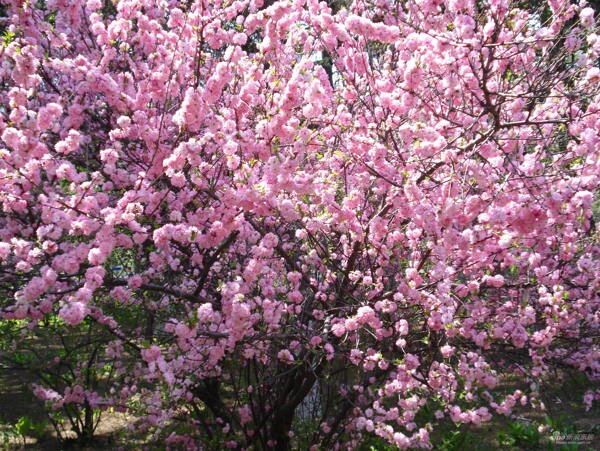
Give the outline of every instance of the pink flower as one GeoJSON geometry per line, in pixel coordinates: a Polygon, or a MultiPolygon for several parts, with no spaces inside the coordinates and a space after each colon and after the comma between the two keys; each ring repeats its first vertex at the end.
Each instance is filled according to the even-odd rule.
{"type": "Polygon", "coordinates": [[[353,364],[358,365],[359,365],[362,359],[362,351],[361,351],[358,349],[352,349],[350,353],[350,360],[353,364]]]}
{"type": "Polygon", "coordinates": [[[128,280],[128,285],[130,289],[134,290],[141,287],[143,283],[143,278],[139,275],[133,275],[135,276],[131,276],[128,280]]]}
{"type": "Polygon", "coordinates": [[[73,326],[77,325],[82,322],[84,318],[88,312],[88,308],[84,303],[80,302],[74,302],[67,304],[60,309],[59,314],[60,316],[68,325],[73,326]]]}
{"type": "Polygon", "coordinates": [[[41,400],[46,401],[55,401],[61,398],[60,394],[54,390],[47,388],[41,386],[37,384],[33,384],[34,389],[33,392],[36,397],[41,400]]]}
{"type": "Polygon", "coordinates": [[[453,347],[448,345],[445,345],[440,348],[440,352],[441,352],[444,358],[449,358],[454,353],[454,349],[453,347]]]}
{"type": "Polygon", "coordinates": [[[262,241],[262,245],[267,248],[272,248],[276,247],[279,241],[277,237],[277,236],[272,233],[267,233],[264,237],[262,241]]]}
{"type": "Polygon", "coordinates": [[[238,412],[240,419],[240,423],[243,425],[248,424],[251,420],[252,422],[252,413],[251,408],[247,405],[238,408],[238,412]]]}
{"type": "Polygon", "coordinates": [[[278,359],[286,363],[290,364],[294,362],[294,358],[291,352],[288,349],[279,351],[277,355],[278,359]]]}
{"type": "Polygon", "coordinates": [[[242,46],[246,44],[247,40],[247,38],[246,34],[242,33],[236,33],[233,38],[232,41],[234,44],[242,46]]]}
{"type": "Polygon", "coordinates": [[[10,253],[10,244],[5,242],[0,242],[0,261],[2,260],[6,260],[8,256],[10,253]]]}
{"type": "Polygon", "coordinates": [[[199,322],[204,323],[211,321],[214,315],[212,304],[208,303],[206,303],[197,308],[197,317],[199,321],[199,322]]]}
{"type": "Polygon", "coordinates": [[[503,286],[504,284],[504,278],[503,276],[498,274],[499,275],[493,276],[485,276],[483,280],[486,283],[491,286],[498,288],[503,286]]]}
{"type": "Polygon", "coordinates": [[[70,130],[66,138],[63,140],[57,143],[55,147],[56,151],[62,154],[68,154],[75,151],[79,146],[82,140],[82,135],[76,130],[70,130]]]}
{"type": "Polygon", "coordinates": [[[594,11],[591,7],[587,7],[582,9],[579,16],[581,25],[588,28],[593,26],[594,24],[594,11]]]}
{"type": "Polygon", "coordinates": [[[311,346],[315,347],[321,344],[323,340],[322,339],[321,337],[317,336],[313,336],[309,342],[311,346]]]}
{"type": "Polygon", "coordinates": [[[161,356],[161,351],[159,347],[155,345],[153,345],[150,347],[142,350],[142,356],[144,360],[148,363],[156,362],[161,356]]]}
{"type": "Polygon", "coordinates": [[[397,331],[400,335],[407,335],[409,331],[409,325],[407,321],[408,320],[402,319],[396,323],[395,327],[397,331]]]}
{"type": "Polygon", "coordinates": [[[93,265],[102,265],[106,260],[107,255],[99,248],[93,248],[89,251],[88,256],[88,261],[93,265]]]}
{"type": "Polygon", "coordinates": [[[39,110],[37,120],[37,126],[39,130],[45,130],[51,127],[58,119],[63,113],[63,109],[61,105],[56,103],[48,103],[47,105],[39,110]]]}
{"type": "Polygon", "coordinates": [[[184,339],[189,338],[194,335],[194,331],[188,327],[185,323],[179,322],[175,328],[175,333],[179,338],[184,339]]]}
{"type": "Polygon", "coordinates": [[[101,8],[102,6],[102,1],[100,0],[87,0],[86,4],[87,8],[91,10],[95,10],[101,8]]]}
{"type": "Polygon", "coordinates": [[[335,336],[340,337],[346,332],[346,329],[343,323],[337,323],[333,325],[332,326],[331,331],[335,336]]]}
{"type": "Polygon", "coordinates": [[[14,149],[18,148],[20,144],[22,135],[20,131],[12,127],[7,127],[3,132],[1,137],[4,142],[10,147],[14,149]]]}
{"type": "Polygon", "coordinates": [[[405,359],[405,364],[406,368],[410,370],[418,368],[420,364],[418,357],[412,354],[407,354],[406,358],[405,359]]]}
{"type": "Polygon", "coordinates": [[[595,84],[600,82],[600,69],[596,67],[595,67],[588,70],[585,78],[587,82],[591,84],[595,84]]]}

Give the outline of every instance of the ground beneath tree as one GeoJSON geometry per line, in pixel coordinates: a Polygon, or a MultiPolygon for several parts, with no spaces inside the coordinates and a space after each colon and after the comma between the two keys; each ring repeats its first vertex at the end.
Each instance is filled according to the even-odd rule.
{"type": "MultiPolygon", "coordinates": [[[[472,450],[528,450],[537,448],[527,441],[527,431],[547,422],[546,416],[556,420],[565,431],[582,431],[592,433],[593,439],[577,446],[573,444],[553,448],[567,450],[600,450],[600,409],[596,406],[587,413],[581,404],[581,397],[586,388],[581,379],[567,377],[545,391],[544,402],[547,408],[546,412],[523,408],[516,409],[511,418],[497,418],[491,423],[479,426],[457,427],[451,424],[443,425],[434,432],[434,449],[463,451],[472,450]],[[517,438],[516,443],[511,445],[511,435],[517,438]],[[519,429],[519,423],[524,427],[519,429]]],[[[136,416],[114,412],[104,412],[97,430],[97,441],[86,446],[60,442],[55,431],[50,425],[36,434],[31,433],[25,437],[15,436],[15,426],[22,417],[27,417],[35,424],[43,424],[47,419],[41,402],[32,395],[28,387],[35,380],[23,371],[0,367],[0,448],[6,450],[56,451],[69,449],[78,450],[153,450],[160,446],[136,426],[136,416]]],[[[505,381],[500,389],[508,392],[520,387],[516,381],[505,381]]],[[[391,450],[391,447],[368,444],[367,451],[391,450]]],[[[541,434],[543,446],[536,449],[549,449],[547,440],[552,433],[541,434]]]]}
{"type": "MultiPolygon", "coordinates": [[[[48,423],[48,419],[44,411],[43,404],[33,396],[29,387],[30,383],[37,382],[30,375],[23,371],[0,367],[0,449],[55,451],[70,449],[79,450],[93,450],[142,449],[150,445],[150,441],[144,434],[136,433],[136,417],[131,415],[117,412],[105,412],[102,416],[96,432],[97,439],[94,443],[84,446],[59,441],[55,430],[48,424],[41,432],[34,434],[29,434],[25,437],[15,436],[15,426],[21,418],[27,417],[36,425],[48,423]],[[134,431],[129,430],[129,426],[134,426],[134,431]]],[[[76,435],[67,428],[67,437],[74,439],[76,435]]]]}

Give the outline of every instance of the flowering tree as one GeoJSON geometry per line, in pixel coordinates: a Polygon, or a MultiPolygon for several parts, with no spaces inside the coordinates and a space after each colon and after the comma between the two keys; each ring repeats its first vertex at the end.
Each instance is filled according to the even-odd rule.
{"type": "MultiPolygon", "coordinates": [[[[8,1],[5,8],[0,97],[0,298],[6,342],[2,358],[32,367],[22,348],[41,336],[63,350],[35,367],[41,381],[34,392],[53,410],[66,412],[82,437],[91,437],[99,410],[136,408],[147,426],[169,430],[168,442],[194,448],[286,449],[305,445],[324,448],[354,448],[368,432],[402,448],[430,446],[429,433],[444,416],[458,423],[481,423],[520,404],[540,405],[538,385],[500,397],[493,389],[506,372],[519,374],[523,382],[542,382],[556,368],[576,367],[592,380],[599,377],[599,327],[600,249],[591,207],[600,182],[600,37],[595,32],[594,11],[585,5],[553,0],[534,8],[499,0],[435,0],[320,2],[315,0],[267,1],[86,0],[8,1]]],[[[589,390],[587,404],[599,395],[589,390]]]]}

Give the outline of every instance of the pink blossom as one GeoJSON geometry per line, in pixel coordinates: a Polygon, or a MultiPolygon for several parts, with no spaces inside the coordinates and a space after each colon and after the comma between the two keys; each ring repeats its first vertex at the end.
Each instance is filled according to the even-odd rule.
{"type": "Polygon", "coordinates": [[[281,360],[286,363],[290,364],[294,362],[294,358],[290,351],[288,350],[282,350],[278,352],[277,357],[280,361],[281,360]]]}
{"type": "Polygon", "coordinates": [[[64,320],[67,325],[73,326],[77,325],[82,322],[84,318],[88,313],[88,308],[84,303],[80,302],[73,302],[68,304],[67,304],[61,308],[59,313],[60,317],[64,320]]]}
{"type": "Polygon", "coordinates": [[[178,337],[184,339],[189,338],[194,334],[193,329],[189,328],[186,324],[182,323],[178,323],[176,327],[175,328],[175,333],[178,337]]]}
{"type": "Polygon", "coordinates": [[[0,242],[0,260],[6,260],[10,252],[10,244],[5,242],[0,242]]]}
{"type": "Polygon", "coordinates": [[[143,282],[142,276],[138,275],[134,275],[128,279],[128,286],[133,290],[134,290],[142,286],[143,282]]]}
{"type": "Polygon", "coordinates": [[[161,356],[161,351],[159,347],[155,345],[152,346],[143,350],[142,351],[142,356],[145,361],[149,363],[156,362],[161,356]]]}
{"type": "Polygon", "coordinates": [[[581,10],[579,16],[581,25],[585,27],[592,27],[594,23],[594,11],[591,7],[586,7],[581,10]]]}
{"type": "Polygon", "coordinates": [[[586,74],[586,81],[589,83],[598,83],[600,80],[600,69],[596,67],[589,69],[586,74]]]}
{"type": "Polygon", "coordinates": [[[454,349],[453,347],[448,345],[445,345],[440,348],[440,352],[441,352],[444,358],[448,358],[454,353],[454,349]]]}
{"type": "Polygon", "coordinates": [[[483,278],[484,282],[491,286],[498,288],[504,285],[504,277],[499,274],[495,276],[487,276],[483,278]]]}

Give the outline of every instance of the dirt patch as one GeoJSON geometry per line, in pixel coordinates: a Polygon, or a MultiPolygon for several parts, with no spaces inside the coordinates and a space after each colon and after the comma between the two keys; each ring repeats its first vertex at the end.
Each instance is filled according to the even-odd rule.
{"type": "Polygon", "coordinates": [[[47,451],[56,451],[68,449],[91,450],[142,449],[147,441],[146,434],[140,431],[136,424],[138,419],[133,415],[111,411],[103,412],[96,430],[94,442],[84,446],[75,443],[76,434],[66,425],[62,434],[67,438],[67,442],[61,442],[56,431],[51,425],[45,412],[43,404],[31,393],[31,383],[37,382],[31,375],[24,371],[4,367],[0,367],[0,449],[16,449],[47,451]],[[26,436],[19,434],[17,425],[24,418],[28,419],[34,427],[34,431],[30,431],[26,436]]]}

